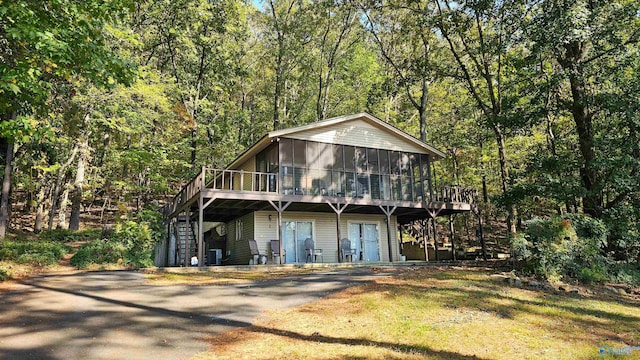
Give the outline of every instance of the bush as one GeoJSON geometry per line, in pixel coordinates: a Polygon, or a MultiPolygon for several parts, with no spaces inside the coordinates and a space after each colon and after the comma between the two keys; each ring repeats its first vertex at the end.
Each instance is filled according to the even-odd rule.
{"type": "Polygon", "coordinates": [[[0,281],[3,281],[8,279],[11,278],[11,274],[10,270],[1,265],[0,266],[0,281]]]}
{"type": "Polygon", "coordinates": [[[38,235],[40,239],[48,241],[61,242],[84,241],[92,240],[100,238],[101,234],[101,229],[90,229],[78,231],[69,230],[65,229],[56,229],[49,231],[43,232],[38,235]]]}
{"type": "Polygon", "coordinates": [[[71,260],[71,264],[79,268],[83,268],[93,264],[121,264],[136,268],[153,266],[153,251],[155,244],[164,238],[164,227],[162,223],[162,214],[156,209],[146,209],[136,213],[135,220],[126,220],[116,225],[109,239],[96,240],[82,246],[71,260]]]}
{"type": "Polygon", "coordinates": [[[122,263],[127,248],[122,243],[112,240],[96,240],[82,245],[71,259],[70,264],[78,268],[85,268],[92,264],[115,264],[122,263]]]}
{"type": "Polygon", "coordinates": [[[606,229],[602,222],[585,216],[573,214],[564,218],[540,219],[534,219],[527,222],[527,230],[525,234],[514,238],[511,243],[512,251],[516,259],[524,261],[524,271],[538,277],[553,280],[564,278],[574,278],[586,283],[601,282],[608,278],[608,272],[609,262],[603,254],[602,248],[606,241],[606,229]]]}
{"type": "Polygon", "coordinates": [[[625,283],[636,286],[640,286],[640,264],[636,263],[617,263],[612,266],[611,275],[609,280],[613,282],[625,283]]]}
{"type": "Polygon", "coordinates": [[[44,266],[56,264],[64,255],[70,252],[72,248],[67,245],[55,242],[39,241],[14,241],[4,240],[0,246],[0,260],[5,261],[14,261],[21,264],[30,264],[36,266],[44,266]]]}

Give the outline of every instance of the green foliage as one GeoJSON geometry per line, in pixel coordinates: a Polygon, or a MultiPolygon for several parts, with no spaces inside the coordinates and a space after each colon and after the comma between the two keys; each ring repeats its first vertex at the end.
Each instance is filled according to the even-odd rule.
{"type": "Polygon", "coordinates": [[[140,268],[153,266],[153,252],[155,244],[164,238],[164,228],[162,224],[162,215],[157,208],[147,208],[137,213],[133,220],[126,220],[117,224],[110,238],[106,239],[95,240],[80,247],[71,260],[71,264],[79,268],[85,268],[92,264],[118,264],[136,268],[140,268]]]}
{"type": "Polygon", "coordinates": [[[81,246],[71,259],[70,264],[79,268],[85,268],[92,264],[118,264],[122,263],[127,250],[124,244],[114,240],[104,239],[96,240],[81,246]]]}
{"type": "Polygon", "coordinates": [[[544,219],[533,219],[526,223],[527,231],[513,239],[511,245],[515,258],[524,261],[524,271],[541,278],[552,279],[577,279],[586,283],[602,282],[608,278],[609,269],[609,262],[603,254],[602,246],[607,234],[606,228],[602,222],[583,215],[572,214],[563,218],[557,217],[548,220],[544,219]]]}
{"type": "Polygon", "coordinates": [[[11,272],[9,269],[2,265],[0,265],[0,281],[3,281],[8,279],[11,278],[11,272]]]}
{"type": "Polygon", "coordinates": [[[612,266],[611,271],[610,281],[629,284],[636,286],[640,286],[640,264],[636,263],[617,263],[612,266]]]}
{"type": "Polygon", "coordinates": [[[0,245],[0,261],[13,261],[22,264],[27,264],[35,266],[44,266],[56,264],[64,255],[70,252],[72,248],[69,246],[58,242],[38,241],[28,240],[30,241],[11,241],[5,240],[0,245]]]}
{"type": "Polygon", "coordinates": [[[101,230],[97,229],[89,229],[78,231],[74,231],[66,229],[57,229],[48,231],[38,234],[38,236],[41,240],[53,242],[65,242],[82,241],[86,241],[93,240],[99,238],[101,234],[101,230]]]}

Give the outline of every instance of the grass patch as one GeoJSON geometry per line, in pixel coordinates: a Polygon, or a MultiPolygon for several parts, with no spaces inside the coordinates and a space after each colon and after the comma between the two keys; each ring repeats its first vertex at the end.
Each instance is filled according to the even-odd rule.
{"type": "Polygon", "coordinates": [[[20,264],[29,264],[33,266],[41,267],[56,264],[61,258],[73,249],[69,246],[61,243],[38,240],[33,241],[5,240],[0,245],[0,261],[11,261],[20,264]]]}
{"type": "Polygon", "coordinates": [[[57,266],[62,258],[72,251],[72,247],[64,243],[41,240],[36,238],[28,239],[6,239],[0,243],[0,281],[22,278],[34,273],[49,270],[57,266]]]}
{"type": "Polygon", "coordinates": [[[309,273],[311,272],[326,271],[326,269],[308,269],[286,268],[269,269],[268,271],[243,271],[227,269],[223,271],[198,271],[185,270],[188,272],[177,272],[183,270],[179,268],[169,270],[172,272],[148,270],[144,270],[145,275],[154,285],[217,285],[243,283],[258,281],[264,281],[283,277],[309,273]]]}
{"type": "MultiPolygon", "coordinates": [[[[235,358],[258,359],[491,359],[598,359],[600,345],[615,348],[640,345],[640,300],[629,297],[612,297],[601,295],[581,297],[548,291],[512,287],[492,277],[490,271],[467,269],[443,270],[435,267],[415,270],[407,270],[397,275],[379,279],[372,283],[348,289],[313,303],[289,310],[271,312],[253,326],[210,337],[211,351],[197,355],[193,359],[220,359],[235,358]]],[[[640,358],[640,352],[636,352],[628,358],[640,358]]]]}

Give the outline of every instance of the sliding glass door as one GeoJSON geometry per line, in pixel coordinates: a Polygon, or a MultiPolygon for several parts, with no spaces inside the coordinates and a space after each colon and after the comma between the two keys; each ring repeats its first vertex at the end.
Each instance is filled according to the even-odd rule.
{"type": "Polygon", "coordinates": [[[380,255],[379,236],[378,225],[374,223],[349,223],[349,238],[351,241],[353,247],[355,247],[358,255],[358,260],[375,262],[376,261],[380,261],[380,255]]]}
{"type": "Polygon", "coordinates": [[[291,263],[304,262],[306,258],[304,243],[307,238],[313,239],[313,223],[308,221],[283,221],[282,234],[283,244],[283,248],[285,251],[285,263],[291,263]]]}

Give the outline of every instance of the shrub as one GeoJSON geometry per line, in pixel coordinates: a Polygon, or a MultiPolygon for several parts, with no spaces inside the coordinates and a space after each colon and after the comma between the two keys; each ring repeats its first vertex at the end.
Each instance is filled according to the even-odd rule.
{"type": "Polygon", "coordinates": [[[620,282],[625,283],[636,286],[640,286],[640,263],[617,263],[612,266],[611,273],[609,280],[613,282],[620,282]]]}
{"type": "Polygon", "coordinates": [[[92,240],[100,238],[101,234],[101,229],[89,229],[78,231],[69,230],[65,229],[56,229],[49,231],[43,232],[38,235],[40,239],[48,241],[61,242],[83,241],[92,240]]]}
{"type": "Polygon", "coordinates": [[[85,268],[92,264],[105,264],[114,263],[112,264],[122,263],[126,249],[126,247],[122,243],[112,240],[105,239],[103,240],[96,240],[82,245],[71,259],[70,264],[78,268],[85,268]]]}
{"type": "Polygon", "coordinates": [[[148,267],[153,265],[153,260],[152,256],[155,243],[153,234],[149,227],[149,223],[137,223],[130,220],[118,225],[113,236],[114,241],[124,244],[126,250],[124,256],[124,260],[126,264],[131,265],[137,268],[144,267],[148,267]]]}
{"type": "Polygon", "coordinates": [[[10,270],[1,265],[0,266],[0,281],[3,281],[8,279],[11,278],[11,274],[10,270]]]}
{"type": "Polygon", "coordinates": [[[574,278],[584,282],[601,282],[607,279],[609,262],[603,254],[602,247],[606,242],[606,229],[602,222],[585,216],[573,214],[562,218],[542,219],[534,219],[527,222],[526,234],[513,238],[511,245],[515,258],[524,261],[524,271],[538,277],[547,279],[574,278]]]}
{"type": "Polygon", "coordinates": [[[7,261],[14,261],[21,264],[30,264],[36,266],[43,266],[56,264],[63,256],[71,251],[71,247],[67,245],[55,242],[39,241],[14,241],[4,240],[0,246],[0,260],[7,261]]]}
{"type": "Polygon", "coordinates": [[[116,225],[109,239],[96,240],[82,246],[71,260],[71,264],[79,268],[86,267],[91,264],[122,264],[137,268],[153,266],[153,251],[155,244],[164,238],[164,227],[162,223],[162,214],[155,209],[144,209],[136,214],[134,220],[126,220],[116,225]]]}

